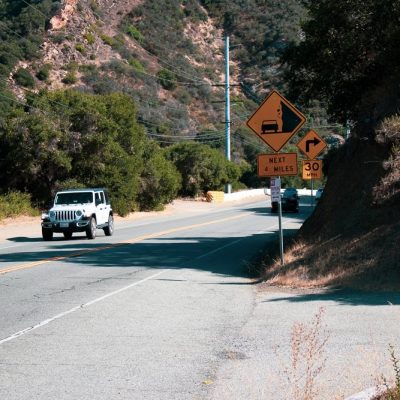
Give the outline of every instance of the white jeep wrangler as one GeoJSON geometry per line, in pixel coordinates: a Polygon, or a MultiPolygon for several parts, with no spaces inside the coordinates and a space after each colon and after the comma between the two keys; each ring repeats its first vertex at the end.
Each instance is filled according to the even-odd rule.
{"type": "Polygon", "coordinates": [[[56,194],[53,206],[48,212],[42,214],[42,233],[43,239],[48,241],[52,240],[54,232],[62,233],[66,239],[71,239],[73,232],[86,232],[87,239],[94,239],[96,236],[96,229],[103,229],[106,236],[111,236],[114,231],[114,227],[113,212],[110,203],[108,194],[105,189],[89,188],[91,189],[76,189],[61,191],[56,194]]]}

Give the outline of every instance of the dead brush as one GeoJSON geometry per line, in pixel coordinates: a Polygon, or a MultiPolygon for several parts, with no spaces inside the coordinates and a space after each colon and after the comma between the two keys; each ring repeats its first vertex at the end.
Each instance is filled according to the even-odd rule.
{"type": "Polygon", "coordinates": [[[394,372],[395,381],[393,386],[389,385],[389,384],[386,378],[382,376],[383,383],[386,388],[385,393],[380,396],[375,398],[374,400],[400,400],[400,359],[396,356],[394,346],[389,344],[389,349],[392,365],[394,372]]]}
{"type": "Polygon", "coordinates": [[[290,362],[283,369],[283,373],[287,380],[292,400],[313,400],[319,398],[320,390],[316,380],[326,365],[326,360],[325,349],[329,336],[323,321],[323,317],[325,310],[321,307],[308,324],[297,322],[292,326],[291,335],[291,353],[290,362]]]}

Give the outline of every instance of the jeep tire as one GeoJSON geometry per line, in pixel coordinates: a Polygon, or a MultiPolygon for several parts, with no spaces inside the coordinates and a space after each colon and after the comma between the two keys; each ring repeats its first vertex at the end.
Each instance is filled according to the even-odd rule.
{"type": "Polygon", "coordinates": [[[89,221],[88,227],[87,227],[86,231],[86,235],[88,239],[95,239],[96,235],[96,228],[97,226],[96,219],[95,217],[91,217],[89,221]]]}
{"type": "Polygon", "coordinates": [[[108,222],[106,227],[103,228],[103,230],[106,236],[112,236],[114,232],[114,223],[113,216],[110,214],[108,218],[108,222]]]}
{"type": "Polygon", "coordinates": [[[53,231],[49,229],[42,228],[42,234],[43,240],[47,241],[51,241],[53,238],[53,231]]]}

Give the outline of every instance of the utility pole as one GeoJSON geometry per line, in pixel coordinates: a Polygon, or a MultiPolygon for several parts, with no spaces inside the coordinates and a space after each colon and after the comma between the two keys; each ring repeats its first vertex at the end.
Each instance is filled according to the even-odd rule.
{"type": "MultiPolygon", "coordinates": [[[[229,37],[227,34],[225,37],[225,135],[226,143],[225,148],[226,156],[227,160],[231,161],[230,137],[230,88],[229,65],[229,37]]],[[[225,193],[231,193],[231,183],[226,184],[225,193]]]]}
{"type": "Polygon", "coordinates": [[[346,122],[346,140],[349,139],[350,135],[350,124],[348,119],[346,122]]]}

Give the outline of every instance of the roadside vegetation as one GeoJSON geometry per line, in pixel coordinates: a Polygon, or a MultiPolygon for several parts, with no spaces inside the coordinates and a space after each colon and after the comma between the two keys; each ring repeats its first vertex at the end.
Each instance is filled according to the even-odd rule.
{"type": "Polygon", "coordinates": [[[8,218],[12,218],[18,216],[35,216],[39,215],[38,210],[31,206],[31,199],[29,195],[25,193],[15,192],[10,192],[0,196],[0,220],[8,218]]]}
{"type": "Polygon", "coordinates": [[[323,318],[324,318],[325,309],[321,307],[309,322],[297,322],[292,325],[290,337],[290,360],[282,360],[282,356],[279,352],[279,348],[275,350],[278,359],[282,361],[282,366],[279,372],[285,383],[289,387],[290,399],[295,400],[316,400],[322,398],[319,378],[324,369],[328,367],[327,363],[326,348],[330,333],[327,328],[323,318]]]}
{"type": "Polygon", "coordinates": [[[389,349],[390,357],[392,364],[394,376],[394,385],[389,384],[385,376],[382,377],[383,382],[386,389],[384,393],[375,397],[375,398],[371,400],[400,400],[400,361],[396,353],[396,349],[393,345],[389,345],[389,349]]]}
{"type": "Polygon", "coordinates": [[[3,191],[19,191],[29,193],[36,204],[46,206],[58,189],[72,186],[107,187],[110,191],[115,209],[122,216],[132,211],[159,209],[176,197],[178,193],[188,196],[198,196],[210,189],[221,189],[226,182],[238,182],[241,170],[234,164],[227,161],[222,153],[205,144],[195,143],[183,143],[174,147],[163,149],[154,141],[147,138],[142,125],[137,122],[135,102],[125,94],[95,95],[69,90],[65,91],[42,92],[38,95],[31,95],[28,100],[28,108],[13,107],[10,113],[3,118],[2,143],[0,150],[0,182],[3,191]]]}

